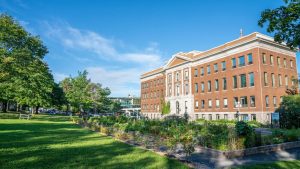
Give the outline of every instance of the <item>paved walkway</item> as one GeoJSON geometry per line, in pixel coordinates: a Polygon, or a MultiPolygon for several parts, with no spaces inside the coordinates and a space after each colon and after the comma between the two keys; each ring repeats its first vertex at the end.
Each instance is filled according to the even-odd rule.
{"type": "Polygon", "coordinates": [[[228,158],[222,157],[215,158],[202,154],[193,154],[193,155],[189,157],[189,160],[194,162],[195,165],[196,163],[196,168],[201,169],[222,168],[229,168],[235,166],[249,164],[253,164],[270,162],[281,161],[286,161],[300,159],[300,148],[294,148],[294,149],[278,151],[279,152],[273,152],[265,154],[264,153],[252,155],[240,158],[226,159],[228,158]]]}

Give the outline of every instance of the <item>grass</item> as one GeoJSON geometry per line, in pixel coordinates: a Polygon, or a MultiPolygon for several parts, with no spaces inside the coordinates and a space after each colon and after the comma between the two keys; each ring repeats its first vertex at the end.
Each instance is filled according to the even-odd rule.
{"type": "Polygon", "coordinates": [[[8,119],[4,119],[0,116],[0,169],[27,168],[113,168],[188,168],[186,165],[175,160],[157,154],[153,152],[137,148],[117,141],[110,137],[104,136],[98,133],[87,130],[71,123],[68,117],[58,116],[37,115],[30,120],[8,119]]]}
{"type": "Polygon", "coordinates": [[[299,169],[300,167],[300,160],[295,160],[293,161],[280,161],[272,163],[259,164],[251,165],[247,165],[234,168],[236,169],[299,169]]]}

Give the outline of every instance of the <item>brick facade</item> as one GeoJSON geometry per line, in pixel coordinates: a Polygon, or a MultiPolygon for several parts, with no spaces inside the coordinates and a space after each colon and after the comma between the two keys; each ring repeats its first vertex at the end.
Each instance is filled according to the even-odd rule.
{"type": "Polygon", "coordinates": [[[261,122],[269,122],[271,119],[271,114],[280,104],[281,97],[285,95],[286,88],[294,85],[292,79],[297,77],[296,56],[295,52],[283,45],[275,43],[271,38],[259,33],[254,33],[249,35],[204,52],[193,51],[188,53],[179,53],[173,56],[167,64],[163,67],[142,75],[141,80],[142,85],[141,92],[141,112],[145,115],[151,118],[160,118],[161,103],[164,98],[166,102],[170,102],[172,114],[182,115],[186,113],[194,119],[203,118],[211,120],[218,119],[235,119],[238,110],[240,119],[249,120],[257,120],[261,122]]]}

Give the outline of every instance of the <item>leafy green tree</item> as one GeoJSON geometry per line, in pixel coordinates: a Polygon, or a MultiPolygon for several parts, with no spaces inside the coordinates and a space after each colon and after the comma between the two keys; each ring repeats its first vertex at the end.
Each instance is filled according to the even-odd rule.
{"type": "Polygon", "coordinates": [[[111,106],[110,111],[113,112],[118,112],[122,109],[121,104],[120,102],[114,101],[111,103],[111,106]]]}
{"type": "Polygon", "coordinates": [[[67,101],[71,106],[73,112],[76,112],[81,111],[79,112],[87,111],[100,112],[98,111],[104,112],[108,112],[110,108],[111,101],[107,98],[110,94],[110,90],[107,88],[102,88],[102,85],[98,83],[93,83],[88,79],[87,78],[88,72],[86,71],[82,71],[84,72],[78,72],[78,76],[65,78],[60,84],[62,87],[66,97],[67,101]]]}
{"type": "Polygon", "coordinates": [[[161,103],[162,102],[161,108],[162,106],[161,110],[161,114],[163,115],[166,115],[170,113],[170,102],[166,102],[162,99],[161,103]]]}
{"type": "Polygon", "coordinates": [[[1,92],[0,99],[3,103],[10,101],[15,101],[19,104],[25,104],[36,108],[36,111],[40,106],[44,106],[49,104],[51,94],[54,81],[47,64],[43,61],[43,57],[49,52],[38,36],[34,36],[29,33],[15,20],[10,16],[2,13],[0,16],[0,94],[1,92]]]}
{"type": "Polygon", "coordinates": [[[52,106],[56,107],[57,109],[67,111],[67,107],[65,110],[63,106],[68,104],[66,99],[65,94],[62,87],[59,84],[55,83],[54,84],[53,89],[51,97],[52,102],[52,106]]]}
{"type": "Polygon", "coordinates": [[[300,0],[284,0],[285,4],[285,6],[281,6],[275,9],[267,9],[262,12],[260,20],[258,21],[258,25],[262,27],[266,23],[268,23],[268,26],[267,31],[270,33],[275,32],[274,38],[277,42],[281,43],[285,41],[286,41],[287,45],[288,46],[292,49],[299,47],[300,47],[300,0]]]}
{"type": "Polygon", "coordinates": [[[284,96],[279,108],[277,110],[279,113],[280,127],[283,128],[291,129],[292,128],[300,128],[300,95],[291,95],[289,96],[284,96]]]}

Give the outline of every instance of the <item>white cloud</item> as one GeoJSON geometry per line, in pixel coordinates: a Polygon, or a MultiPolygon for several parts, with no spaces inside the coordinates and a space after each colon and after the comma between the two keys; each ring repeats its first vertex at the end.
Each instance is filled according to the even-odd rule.
{"type": "Polygon", "coordinates": [[[89,72],[88,77],[94,82],[100,83],[104,86],[108,86],[111,90],[113,96],[127,96],[128,94],[132,94],[136,96],[140,96],[140,91],[138,85],[139,87],[139,73],[136,73],[140,70],[134,68],[130,69],[106,69],[99,67],[88,67],[86,70],[89,72]]]}
{"type": "Polygon", "coordinates": [[[106,38],[95,32],[87,30],[80,30],[73,27],[66,23],[52,24],[45,22],[44,24],[46,27],[47,36],[55,40],[57,40],[63,45],[68,48],[80,50],[83,50],[94,53],[102,59],[107,60],[112,59],[113,61],[126,62],[132,62],[140,64],[147,64],[152,67],[153,66],[159,66],[163,63],[158,49],[158,43],[152,41],[149,46],[145,49],[140,51],[120,52],[117,48],[118,40],[114,40],[106,38]],[[114,42],[117,41],[117,43],[114,42]]]}
{"type": "MultiPolygon", "coordinates": [[[[152,41],[146,48],[139,50],[128,50],[133,48],[131,47],[126,48],[127,45],[120,40],[110,39],[90,30],[82,30],[72,27],[67,23],[61,22],[56,24],[45,22],[44,24],[47,37],[61,44],[68,53],[75,53],[79,50],[86,53],[84,58],[80,59],[81,57],[76,56],[72,58],[81,63],[99,63],[99,58],[106,61],[107,65],[105,67],[97,66],[88,66],[88,64],[85,67],[89,73],[89,77],[94,82],[100,83],[104,86],[110,88],[113,96],[126,96],[129,94],[140,95],[140,75],[145,72],[162,65],[162,59],[158,47],[158,43],[152,41]],[[131,68],[123,68],[128,67],[127,64],[130,64],[131,68]],[[121,43],[121,49],[119,48],[121,43]]],[[[56,80],[61,80],[67,76],[58,73],[54,75],[56,80]]]]}
{"type": "Polygon", "coordinates": [[[54,72],[53,75],[55,82],[57,82],[57,83],[61,81],[67,77],[68,77],[68,75],[61,73],[54,72]]]}

